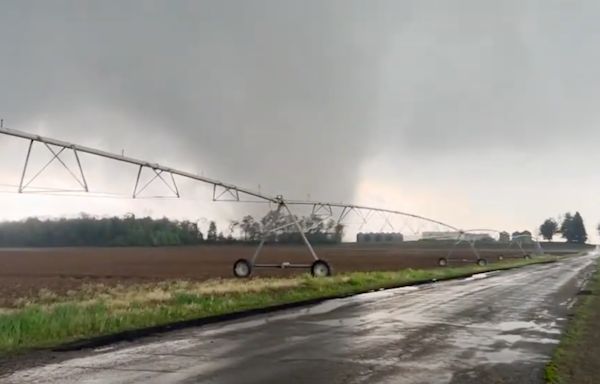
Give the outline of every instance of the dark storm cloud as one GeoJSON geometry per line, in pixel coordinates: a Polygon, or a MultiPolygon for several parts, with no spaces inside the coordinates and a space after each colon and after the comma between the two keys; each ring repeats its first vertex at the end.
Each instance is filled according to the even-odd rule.
{"type": "Polygon", "coordinates": [[[390,64],[385,73],[389,85],[380,91],[380,115],[386,128],[396,126],[395,132],[388,132],[388,141],[418,153],[469,151],[496,148],[536,150],[538,144],[553,146],[562,143],[587,143],[591,135],[598,139],[596,103],[600,93],[597,83],[600,76],[600,53],[596,48],[600,42],[600,25],[596,22],[600,11],[599,3],[590,1],[567,2],[507,1],[500,2],[472,1],[448,2],[419,2],[411,19],[404,26],[403,31],[390,39],[386,61],[390,64]],[[529,148],[523,148],[524,143],[530,143],[529,148]]]}
{"type": "Polygon", "coordinates": [[[5,1],[0,4],[0,112],[15,128],[28,129],[24,124],[44,119],[54,136],[66,136],[84,143],[100,139],[112,148],[133,147],[138,155],[197,170],[206,170],[208,175],[251,187],[262,184],[263,190],[302,198],[309,192],[313,198],[351,200],[360,164],[375,151],[399,158],[406,152],[429,156],[486,148],[528,150],[522,142],[562,143],[590,135],[598,139],[596,104],[600,71],[598,8],[595,2],[373,1],[162,1],[5,1]],[[123,115],[130,124],[125,127],[99,123],[105,115],[123,115]]]}
{"type": "MultiPolygon", "coordinates": [[[[303,197],[308,193],[325,198],[351,199],[356,172],[364,153],[377,88],[378,52],[383,42],[380,27],[362,13],[378,13],[365,5],[351,8],[318,2],[237,2],[225,1],[203,2],[18,2],[1,5],[0,20],[2,55],[2,113],[14,123],[42,117],[51,125],[61,125],[61,116],[91,107],[98,113],[116,111],[140,123],[129,128],[127,134],[170,136],[163,149],[192,164],[202,161],[210,164],[194,164],[195,169],[210,169],[211,175],[242,184],[262,184],[264,189],[303,197]]],[[[61,133],[93,126],[98,117],[90,114],[75,121],[61,133]]],[[[120,140],[111,127],[95,127],[85,134],[120,140]]],[[[153,159],[157,148],[148,148],[144,155],[153,159]]],[[[169,157],[161,152],[161,159],[169,157]]]]}

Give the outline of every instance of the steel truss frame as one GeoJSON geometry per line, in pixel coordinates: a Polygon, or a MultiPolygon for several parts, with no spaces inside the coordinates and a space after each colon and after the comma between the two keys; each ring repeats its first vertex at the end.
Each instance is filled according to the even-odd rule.
{"type": "MultiPolygon", "coordinates": [[[[304,268],[313,267],[317,264],[329,266],[319,258],[306,235],[312,228],[304,228],[292,211],[292,207],[312,206],[312,216],[318,219],[315,226],[334,216],[336,210],[340,210],[336,222],[339,226],[350,213],[356,213],[362,221],[361,229],[373,215],[378,215],[384,219],[383,227],[394,228],[389,219],[393,215],[416,219],[441,226],[450,230],[462,232],[458,228],[443,222],[422,216],[395,210],[344,203],[314,201],[288,200],[279,195],[273,196],[206,177],[142,160],[97,149],[7,128],[0,125],[0,134],[17,138],[28,140],[29,144],[19,186],[18,193],[24,193],[29,186],[54,161],[58,161],[81,186],[84,192],[90,191],[79,155],[85,154],[138,166],[132,198],[139,198],[149,185],[158,180],[177,198],[182,197],[175,177],[189,179],[212,185],[212,200],[217,202],[262,202],[277,205],[277,214],[287,214],[291,220],[283,227],[266,229],[262,234],[260,242],[248,264],[249,268],[304,268]],[[269,234],[291,226],[295,227],[313,260],[313,264],[294,264],[286,262],[279,264],[259,264],[258,259],[269,234]],[[29,180],[25,181],[31,154],[34,144],[40,144],[46,147],[54,157],[29,180]],[[73,171],[60,157],[65,151],[72,151],[76,160],[77,172],[73,171]],[[140,182],[145,169],[152,171],[152,178],[141,186],[140,182]]],[[[80,191],[59,191],[63,192],[82,192],[80,191]]]]}
{"type": "Polygon", "coordinates": [[[41,142],[43,145],[52,155],[51,159],[44,164],[27,182],[26,180],[27,172],[30,165],[30,159],[34,148],[35,140],[31,139],[29,143],[24,165],[22,171],[18,189],[18,193],[24,193],[31,184],[34,181],[55,161],[59,163],[82,188],[84,192],[89,192],[87,181],[82,167],[77,148],[70,146],[56,146],[60,148],[58,151],[52,148],[52,144],[47,142],[41,142]],[[79,176],[65,163],[61,156],[65,151],[71,149],[77,164],[79,176]]]}
{"type": "Polygon", "coordinates": [[[446,261],[449,261],[451,259],[456,247],[463,243],[467,243],[469,246],[472,252],[475,257],[475,261],[478,263],[484,264],[487,262],[483,259],[482,259],[475,245],[476,241],[474,240],[469,240],[465,239],[465,233],[461,232],[458,236],[452,247],[449,251],[446,257],[446,261]]]}
{"type": "Polygon", "coordinates": [[[511,237],[511,241],[510,241],[508,249],[512,248],[513,244],[516,244],[519,249],[524,257],[526,258],[530,257],[530,253],[526,251],[523,247],[523,240],[528,238],[532,240],[533,243],[535,243],[537,248],[536,251],[542,254],[544,253],[544,250],[539,241],[532,238],[531,236],[527,235],[520,235],[515,237],[511,237]]]}
{"type": "MultiPolygon", "coordinates": [[[[478,240],[472,239],[466,239],[465,236],[470,233],[475,233],[488,232],[495,233],[499,235],[501,231],[493,229],[470,229],[461,231],[452,247],[449,251],[445,260],[446,264],[450,260],[457,246],[463,243],[468,243],[478,264],[483,265],[487,264],[487,259],[482,258],[476,246],[478,240]]],[[[506,250],[510,250],[515,243],[520,250],[524,258],[529,258],[530,254],[526,252],[522,245],[522,238],[530,237],[525,235],[517,236],[517,239],[513,238],[512,237],[506,250]]],[[[536,244],[541,254],[545,253],[544,252],[543,248],[537,239],[532,241],[536,244]]],[[[500,260],[502,260],[502,255],[500,260]]]]}

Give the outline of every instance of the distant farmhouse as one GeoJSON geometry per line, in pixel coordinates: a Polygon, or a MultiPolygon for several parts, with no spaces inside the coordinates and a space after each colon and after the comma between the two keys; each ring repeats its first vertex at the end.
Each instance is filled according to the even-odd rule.
{"type": "Polygon", "coordinates": [[[358,233],[356,239],[357,243],[398,243],[403,242],[404,236],[400,233],[387,233],[379,232],[375,233],[371,232],[372,233],[358,233]]]}
{"type": "Polygon", "coordinates": [[[529,231],[526,230],[521,232],[517,231],[516,231],[512,233],[512,241],[515,242],[529,243],[533,242],[532,235],[533,234],[529,231]]]}
{"type": "Polygon", "coordinates": [[[421,240],[453,240],[476,241],[491,241],[495,240],[488,234],[476,233],[462,233],[455,231],[445,231],[433,232],[435,231],[427,232],[427,231],[422,233],[421,240]]]}
{"type": "Polygon", "coordinates": [[[456,240],[460,237],[460,232],[446,231],[426,231],[422,233],[421,238],[423,240],[456,240]]]}

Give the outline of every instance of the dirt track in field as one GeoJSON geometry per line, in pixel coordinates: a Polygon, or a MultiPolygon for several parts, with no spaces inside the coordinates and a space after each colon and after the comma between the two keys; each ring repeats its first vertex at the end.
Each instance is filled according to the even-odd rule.
{"type": "MultiPolygon", "coordinates": [[[[38,295],[41,289],[46,289],[58,294],[63,294],[87,284],[123,285],[172,279],[206,280],[206,279],[232,276],[232,265],[238,258],[252,258],[255,246],[220,245],[212,246],[150,248],[66,248],[44,249],[0,249],[0,307],[8,305],[18,298],[38,295]]],[[[448,250],[444,248],[421,248],[393,245],[372,245],[345,244],[337,246],[316,247],[320,257],[330,262],[336,272],[388,270],[407,268],[426,268],[435,267],[439,258],[447,256],[448,250]]],[[[312,260],[306,248],[299,246],[271,246],[264,249],[258,262],[279,263],[286,261],[309,264],[312,260]]],[[[288,270],[271,269],[256,271],[255,276],[284,276],[295,273],[302,273],[306,270],[288,270]]],[[[454,257],[467,259],[474,263],[474,256],[469,249],[461,249],[454,253],[454,257]]],[[[499,251],[485,251],[481,254],[491,262],[496,260],[499,251]]]]}

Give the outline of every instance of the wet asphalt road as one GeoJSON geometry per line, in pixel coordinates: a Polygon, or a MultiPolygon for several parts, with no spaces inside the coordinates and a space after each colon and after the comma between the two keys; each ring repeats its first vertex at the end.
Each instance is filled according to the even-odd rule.
{"type": "Polygon", "coordinates": [[[597,257],[589,255],[572,258],[558,263],[540,265],[509,271],[479,275],[469,279],[377,292],[323,303],[318,305],[209,326],[179,331],[130,343],[123,343],[99,350],[67,355],[63,361],[22,369],[0,379],[5,384],[49,383],[284,383],[541,383],[543,369],[558,341],[569,307],[597,257]]]}

